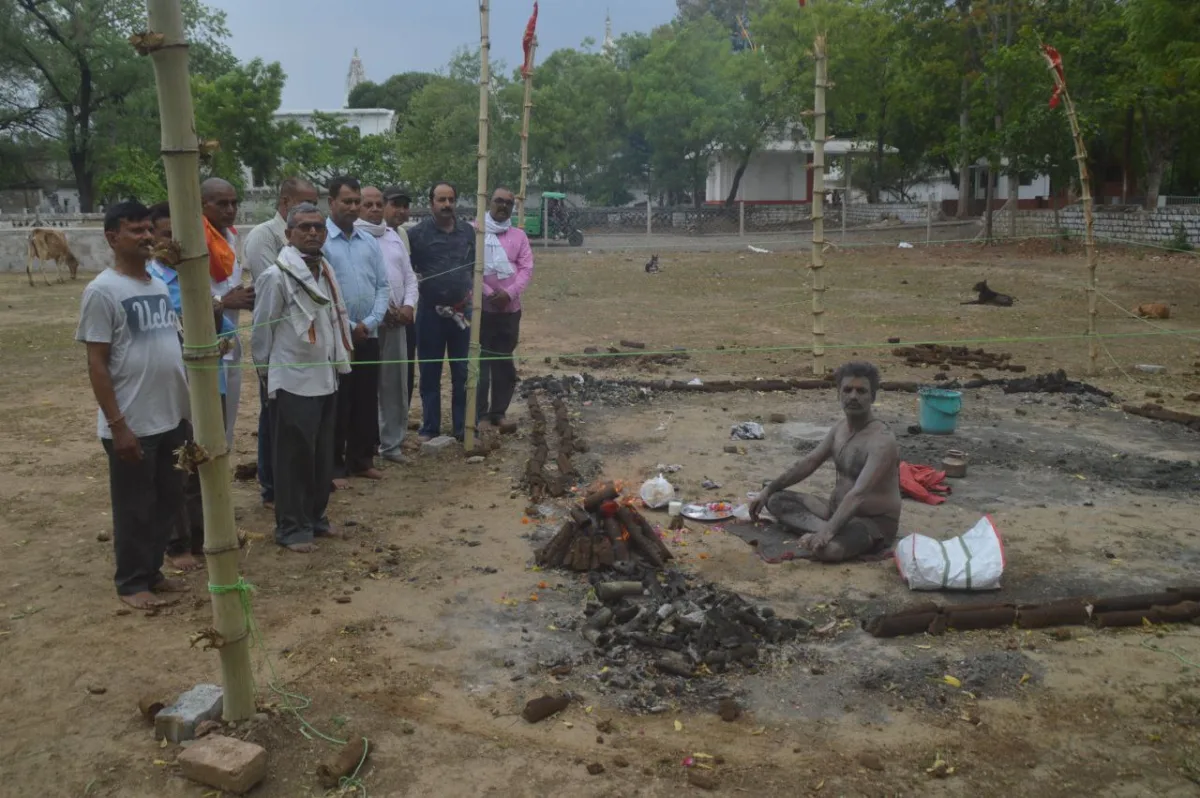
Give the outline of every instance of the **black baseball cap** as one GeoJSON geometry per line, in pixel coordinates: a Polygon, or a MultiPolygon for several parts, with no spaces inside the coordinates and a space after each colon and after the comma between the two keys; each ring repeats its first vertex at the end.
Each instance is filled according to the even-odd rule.
{"type": "Polygon", "coordinates": [[[396,200],[401,200],[407,203],[411,203],[411,197],[407,188],[398,185],[394,185],[386,188],[383,192],[383,198],[386,203],[391,203],[396,200]]]}

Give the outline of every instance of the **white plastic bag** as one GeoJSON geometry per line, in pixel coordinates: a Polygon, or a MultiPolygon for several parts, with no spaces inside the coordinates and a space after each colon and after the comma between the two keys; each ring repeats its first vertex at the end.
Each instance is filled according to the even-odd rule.
{"type": "Polygon", "coordinates": [[[641,487],[640,496],[647,507],[657,509],[667,506],[675,497],[674,487],[660,473],[657,477],[646,481],[641,487]]]}
{"type": "Polygon", "coordinates": [[[897,542],[894,553],[895,560],[901,576],[912,590],[935,590],[946,589],[976,591],[998,589],[1005,564],[1002,538],[989,517],[983,517],[964,535],[943,541],[917,534],[908,535],[897,542]]]}

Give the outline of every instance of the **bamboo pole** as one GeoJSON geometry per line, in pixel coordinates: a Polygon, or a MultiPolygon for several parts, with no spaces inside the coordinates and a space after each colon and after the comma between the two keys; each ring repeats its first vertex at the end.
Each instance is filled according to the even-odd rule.
{"type": "Polygon", "coordinates": [[[490,94],[490,73],[489,0],[480,0],[480,47],[481,61],[477,184],[476,203],[477,207],[475,263],[474,267],[468,372],[466,388],[466,416],[464,443],[467,454],[473,454],[476,446],[477,420],[477,389],[480,365],[480,330],[482,323],[483,277],[484,265],[485,215],[488,205],[488,137],[490,94]]]}
{"type": "Polygon", "coordinates": [[[825,354],[824,294],[826,290],[823,271],[824,267],[824,207],[826,119],[827,58],[825,33],[815,36],[813,48],[815,66],[813,183],[812,212],[813,226],[811,260],[812,282],[812,297],[813,373],[818,376],[824,373],[823,359],[825,354]]]}
{"type": "Polygon", "coordinates": [[[1089,374],[1094,376],[1098,371],[1097,318],[1097,274],[1098,254],[1095,243],[1093,199],[1089,173],[1087,167],[1087,151],[1078,120],[1076,110],[1063,78],[1050,55],[1043,48],[1042,53],[1064,104],[1076,150],[1075,158],[1080,177],[1085,224],[1085,244],[1087,256],[1088,282],[1086,287],[1088,310],[1089,374]]]}
{"type": "Polygon", "coordinates": [[[249,628],[239,592],[238,542],[230,490],[231,478],[228,452],[218,390],[219,351],[216,342],[198,176],[199,156],[188,67],[188,45],[185,38],[180,0],[148,0],[150,32],[134,45],[151,55],[155,71],[161,123],[161,143],[175,238],[181,246],[182,259],[177,269],[181,286],[185,351],[194,432],[201,456],[198,469],[202,492],[206,555],[210,585],[228,588],[220,591],[210,589],[218,650],[222,672],[224,720],[231,721],[249,719],[255,711],[255,692],[249,652],[249,628]]]}
{"type": "Polygon", "coordinates": [[[531,116],[533,105],[533,65],[536,55],[537,41],[535,36],[530,48],[529,60],[524,75],[524,100],[521,136],[521,166],[520,189],[516,201],[516,209],[518,222],[521,229],[525,229],[525,206],[527,194],[529,168],[529,149],[528,144],[531,116]]]}

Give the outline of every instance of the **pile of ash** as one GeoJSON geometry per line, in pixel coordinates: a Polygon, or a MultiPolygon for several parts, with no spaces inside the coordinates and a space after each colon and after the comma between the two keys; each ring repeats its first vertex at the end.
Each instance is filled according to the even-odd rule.
{"type": "Polygon", "coordinates": [[[534,377],[522,380],[521,389],[523,396],[537,390],[544,390],[550,397],[565,397],[580,402],[593,402],[611,406],[627,406],[646,403],[652,400],[654,394],[651,389],[618,380],[599,379],[587,373],[559,377],[555,376],[534,377]]]}
{"type": "Polygon", "coordinates": [[[770,607],[758,606],[719,586],[693,579],[674,569],[661,571],[635,566],[615,570],[631,572],[628,581],[606,581],[598,574],[591,575],[596,600],[588,603],[581,633],[594,647],[595,662],[602,664],[598,678],[603,692],[621,692],[620,700],[629,711],[665,711],[664,699],[692,697],[707,700],[729,694],[723,679],[698,679],[694,677],[737,672],[753,672],[774,653],[809,633],[813,625],[805,619],[780,619],[770,607]]]}

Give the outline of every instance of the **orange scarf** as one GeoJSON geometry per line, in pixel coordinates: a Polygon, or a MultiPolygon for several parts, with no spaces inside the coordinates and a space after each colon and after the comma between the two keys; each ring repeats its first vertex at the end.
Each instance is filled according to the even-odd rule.
{"type": "Polygon", "coordinates": [[[219,283],[227,280],[232,276],[236,259],[236,254],[226,238],[208,219],[204,217],[206,241],[209,256],[210,276],[212,280],[219,283]]]}

